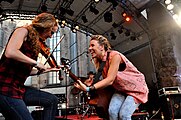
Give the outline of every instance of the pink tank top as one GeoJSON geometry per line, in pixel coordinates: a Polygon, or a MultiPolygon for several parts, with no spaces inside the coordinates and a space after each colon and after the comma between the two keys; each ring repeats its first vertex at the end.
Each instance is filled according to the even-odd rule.
{"type": "MultiPolygon", "coordinates": [[[[148,93],[149,91],[146,82],[145,83],[145,78],[143,74],[139,71],[137,69],[124,55],[116,51],[111,51],[108,59],[110,60],[108,61],[107,61],[103,71],[103,78],[106,78],[108,69],[109,69],[109,63],[114,55],[119,54],[122,59],[126,65],[126,68],[122,71],[118,71],[118,72],[113,84],[113,87],[118,91],[126,93],[126,94],[134,97],[136,103],[146,103],[148,100],[148,93]]],[[[105,57],[106,59],[106,56],[105,57]]]]}

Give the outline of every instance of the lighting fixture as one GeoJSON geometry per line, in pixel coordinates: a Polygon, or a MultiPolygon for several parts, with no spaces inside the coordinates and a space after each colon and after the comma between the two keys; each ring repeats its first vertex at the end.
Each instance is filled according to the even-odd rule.
{"type": "Polygon", "coordinates": [[[119,25],[114,22],[112,25],[114,28],[117,28],[118,26],[119,25]]]}
{"type": "Polygon", "coordinates": [[[171,10],[175,7],[174,6],[173,4],[169,4],[168,6],[167,4],[167,9],[170,10],[171,10]]]}
{"type": "Polygon", "coordinates": [[[71,26],[71,29],[73,33],[74,33],[78,32],[76,31],[79,30],[79,26],[75,24],[71,26]]]}
{"type": "Polygon", "coordinates": [[[0,2],[3,1],[9,2],[11,4],[15,1],[13,0],[0,0],[0,2]]]}
{"type": "Polygon", "coordinates": [[[114,40],[115,40],[117,36],[113,33],[110,33],[111,39],[114,40]]]}
{"type": "Polygon", "coordinates": [[[125,36],[129,36],[130,35],[130,31],[128,30],[125,31],[125,36]]]}
{"type": "Polygon", "coordinates": [[[70,9],[66,9],[66,13],[71,16],[73,16],[74,12],[74,11],[70,9]]]}
{"type": "Polygon", "coordinates": [[[95,7],[96,6],[90,5],[90,11],[96,15],[100,13],[99,12],[95,7]]]}
{"type": "Polygon", "coordinates": [[[104,15],[104,19],[106,23],[107,21],[108,23],[112,22],[112,13],[108,11],[108,13],[107,11],[104,15]]]}
{"type": "Polygon", "coordinates": [[[81,18],[84,23],[87,23],[88,21],[85,15],[84,14],[81,18]]]}
{"type": "Polygon", "coordinates": [[[171,3],[171,0],[165,0],[165,4],[167,4],[167,5],[171,3]]]}
{"type": "Polygon", "coordinates": [[[135,41],[136,40],[136,36],[134,35],[130,37],[130,40],[135,41]]]}
{"type": "Polygon", "coordinates": [[[47,7],[44,3],[41,7],[41,11],[43,12],[47,12],[47,7]]]}
{"type": "Polygon", "coordinates": [[[119,34],[122,34],[123,33],[123,29],[120,28],[118,31],[119,34]]]}

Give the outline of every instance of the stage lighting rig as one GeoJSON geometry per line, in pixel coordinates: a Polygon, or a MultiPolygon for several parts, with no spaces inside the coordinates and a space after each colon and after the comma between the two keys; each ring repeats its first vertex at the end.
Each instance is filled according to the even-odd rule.
{"type": "Polygon", "coordinates": [[[0,3],[3,1],[9,2],[11,4],[15,1],[13,0],[0,0],[0,3]]]}

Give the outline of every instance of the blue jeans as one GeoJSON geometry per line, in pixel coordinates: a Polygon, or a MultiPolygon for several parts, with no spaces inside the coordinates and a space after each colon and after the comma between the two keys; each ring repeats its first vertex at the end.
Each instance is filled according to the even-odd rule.
{"type": "Polygon", "coordinates": [[[54,120],[54,117],[56,113],[57,109],[58,100],[57,97],[50,93],[38,90],[34,88],[28,87],[27,86],[26,91],[23,100],[21,99],[17,99],[5,96],[0,94],[0,105],[1,111],[3,115],[6,119],[7,120],[33,120],[33,119],[28,109],[27,110],[27,106],[43,106],[44,110],[43,111],[43,116],[42,120],[54,120]]]}
{"type": "Polygon", "coordinates": [[[131,120],[131,117],[134,112],[139,105],[141,104],[137,103],[139,104],[136,104],[133,97],[131,96],[124,95],[120,93],[114,93],[111,99],[109,106],[109,119],[112,120],[131,120]]]}

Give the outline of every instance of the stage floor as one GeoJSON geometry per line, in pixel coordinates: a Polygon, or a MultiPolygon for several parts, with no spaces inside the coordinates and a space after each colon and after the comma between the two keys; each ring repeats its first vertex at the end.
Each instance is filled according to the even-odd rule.
{"type": "Polygon", "coordinates": [[[94,115],[90,116],[85,115],[87,116],[82,117],[82,115],[69,115],[65,116],[56,116],[56,120],[62,120],[60,119],[64,120],[63,119],[67,120],[65,119],[70,120],[102,120],[104,119],[97,117],[99,116],[94,115]]]}

